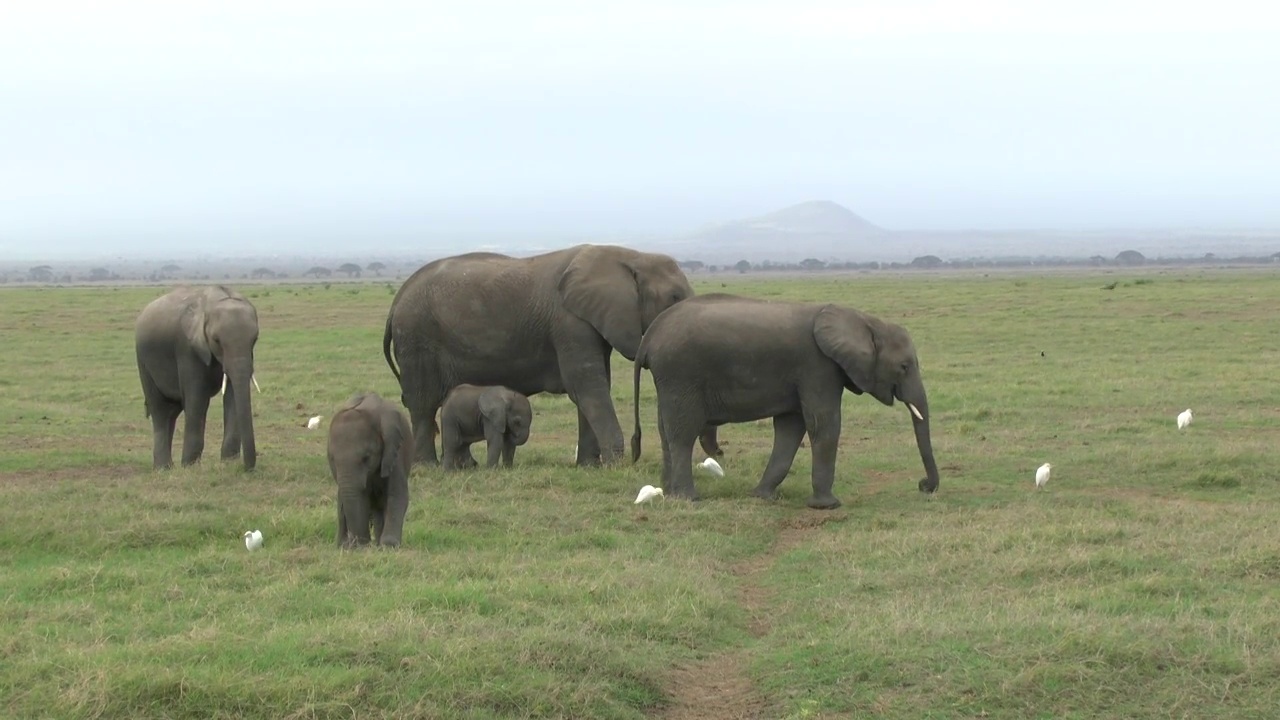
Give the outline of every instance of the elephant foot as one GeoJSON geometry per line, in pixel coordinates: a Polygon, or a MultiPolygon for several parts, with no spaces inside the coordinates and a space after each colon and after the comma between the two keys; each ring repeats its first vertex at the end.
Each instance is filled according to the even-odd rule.
{"type": "Polygon", "coordinates": [[[840,500],[833,495],[829,494],[815,494],[808,499],[806,504],[809,508],[823,510],[835,509],[841,506],[840,500]]]}
{"type": "Polygon", "coordinates": [[[758,486],[752,491],[752,495],[759,498],[771,501],[776,501],[778,497],[777,489],[764,486],[758,486]]]}
{"type": "Polygon", "coordinates": [[[687,500],[691,502],[696,502],[700,501],[700,497],[695,489],[684,490],[674,489],[669,492],[664,491],[664,497],[669,498],[687,500]]]}
{"type": "Polygon", "coordinates": [[[931,485],[928,478],[924,478],[919,481],[918,486],[920,492],[931,494],[937,490],[938,483],[934,482],[931,485]]]}
{"type": "Polygon", "coordinates": [[[385,548],[398,548],[401,543],[399,538],[393,538],[389,539],[383,539],[379,541],[379,546],[385,548]]]}

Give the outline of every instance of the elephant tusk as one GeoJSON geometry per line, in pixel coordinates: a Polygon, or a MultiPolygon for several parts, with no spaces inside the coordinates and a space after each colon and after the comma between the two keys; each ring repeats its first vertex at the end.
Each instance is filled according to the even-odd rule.
{"type": "Polygon", "coordinates": [[[259,392],[261,392],[261,390],[256,380],[256,376],[255,374],[251,374],[251,379],[253,383],[255,389],[259,392]]]}
{"type": "Polygon", "coordinates": [[[220,392],[219,390],[219,395],[224,395],[227,383],[227,376],[224,374],[222,378],[222,382],[220,392]]]}
{"type": "Polygon", "coordinates": [[[923,421],[924,419],[923,415],[919,411],[914,404],[908,402],[907,404],[913,415],[919,420],[923,421]]]}

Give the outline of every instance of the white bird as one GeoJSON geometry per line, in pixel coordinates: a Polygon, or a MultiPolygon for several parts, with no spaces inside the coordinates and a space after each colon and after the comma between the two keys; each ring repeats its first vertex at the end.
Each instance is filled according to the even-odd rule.
{"type": "Polygon", "coordinates": [[[648,501],[655,497],[664,497],[662,489],[650,485],[646,485],[641,488],[637,497],[633,504],[640,504],[648,501]]]}
{"type": "Polygon", "coordinates": [[[716,460],[708,456],[699,466],[709,471],[719,477],[724,477],[724,472],[722,468],[716,460]]]}
{"type": "Polygon", "coordinates": [[[243,536],[247,550],[252,551],[261,548],[263,544],[263,538],[262,533],[258,530],[246,531],[243,536]]]}
{"type": "Polygon", "coordinates": [[[1178,429],[1183,429],[1191,424],[1193,419],[1192,410],[1188,408],[1177,416],[1177,425],[1178,429]]]}
{"type": "Polygon", "coordinates": [[[1041,488],[1046,485],[1050,477],[1051,463],[1045,463],[1038,468],[1035,477],[1035,484],[1037,488],[1041,488]]]}
{"type": "Polygon", "coordinates": [[[309,419],[306,425],[307,429],[315,429],[319,426],[322,419],[322,416],[317,415],[309,419]]]}

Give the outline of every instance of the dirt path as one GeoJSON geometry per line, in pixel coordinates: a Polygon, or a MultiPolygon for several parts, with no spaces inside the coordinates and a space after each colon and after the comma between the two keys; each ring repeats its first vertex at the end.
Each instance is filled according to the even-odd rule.
{"type": "MultiPolygon", "coordinates": [[[[671,680],[671,703],[660,716],[664,720],[759,720],[769,705],[768,699],[756,693],[748,672],[753,646],[745,646],[727,650],[677,670],[671,680]]],[[[840,511],[819,513],[806,511],[785,519],[773,545],[764,553],[738,564],[732,569],[739,582],[739,602],[748,615],[748,628],[753,639],[758,640],[768,635],[771,629],[772,592],[762,585],[762,579],[778,558],[790,550],[804,543],[814,529],[828,522],[845,520],[846,514],[840,511]]]]}

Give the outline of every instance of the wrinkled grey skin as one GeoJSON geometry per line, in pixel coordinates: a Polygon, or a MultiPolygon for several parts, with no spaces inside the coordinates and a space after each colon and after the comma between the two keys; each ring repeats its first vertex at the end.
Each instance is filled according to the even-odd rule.
{"type": "Polygon", "coordinates": [[[227,380],[223,402],[224,430],[221,456],[224,460],[243,454],[244,470],[252,470],[257,463],[250,390],[254,367],[254,349],[260,332],[255,308],[244,296],[220,284],[212,287],[180,287],[154,300],[142,310],[135,324],[136,357],[147,415],[153,424],[153,465],[156,469],[172,467],[172,445],[178,414],[185,414],[182,465],[197,463],[203,452],[206,417],[210,401],[221,390],[224,374],[227,380]]]}
{"type": "MultiPolygon", "coordinates": [[[[416,463],[437,464],[435,416],[448,392],[460,384],[507,387],[527,397],[541,393],[568,394],[578,409],[578,465],[595,465],[622,459],[624,440],[611,395],[610,355],[614,349],[632,360],[645,330],[660,312],[694,294],[685,276],[671,257],[614,246],[581,245],[519,260],[495,253],[471,253],[437,260],[417,270],[401,287],[388,314],[383,341],[384,356],[402,389],[401,400],[410,413],[414,433],[416,463]]],[[[713,434],[707,439],[711,452],[719,452],[713,434]]]]}
{"type": "Polygon", "coordinates": [[[914,405],[924,419],[918,419],[908,410],[927,477],[919,482],[920,491],[932,494],[940,482],[930,440],[929,409],[915,349],[906,329],[844,306],[763,301],[715,293],[686,300],[660,315],[644,336],[634,363],[635,431],[632,440],[632,461],[640,455],[639,395],[641,367],[650,369],[657,390],[659,431],[663,454],[662,485],[666,495],[697,499],[691,471],[693,440],[704,426],[774,418],[774,449],[754,494],[771,500],[788,472],[804,434],[809,434],[812,456],[812,495],[807,502],[810,508],[829,509],[841,505],[832,490],[841,422],[842,390],[868,394],[890,407],[897,400],[914,405]]]}
{"type": "Polygon", "coordinates": [[[400,546],[409,499],[408,479],[413,461],[410,425],[400,410],[374,392],[353,395],[332,417],[329,428],[327,455],[330,470],[338,489],[336,541],[340,549],[370,545],[371,539],[381,546],[394,547],[400,546]],[[373,525],[372,538],[369,530],[371,521],[373,525]]]}
{"type": "Polygon", "coordinates": [[[529,400],[523,395],[502,386],[481,386],[463,384],[454,388],[446,398],[440,412],[440,423],[442,443],[442,464],[445,469],[458,469],[478,465],[470,451],[471,444],[484,440],[487,445],[487,467],[497,467],[500,458],[504,467],[512,467],[516,447],[523,445],[528,441],[533,414],[529,400]]]}

